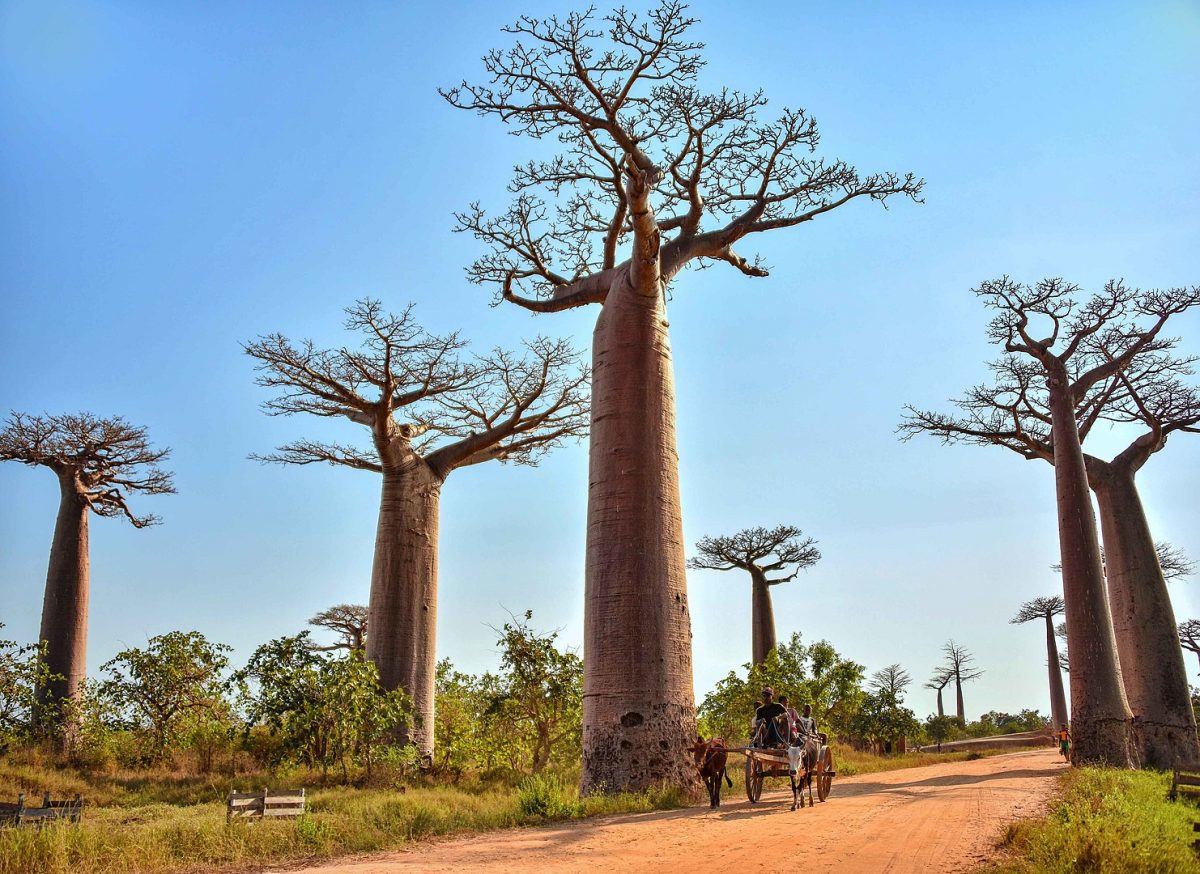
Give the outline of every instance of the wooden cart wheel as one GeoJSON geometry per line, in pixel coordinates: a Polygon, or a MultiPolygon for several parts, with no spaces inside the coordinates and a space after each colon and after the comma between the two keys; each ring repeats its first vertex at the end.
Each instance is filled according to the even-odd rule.
{"type": "Polygon", "coordinates": [[[821,762],[816,776],[819,801],[824,802],[828,796],[831,788],[834,768],[833,761],[832,750],[827,747],[821,762]]]}
{"type": "Polygon", "coordinates": [[[745,766],[745,784],[748,800],[753,803],[757,802],[761,796],[764,779],[762,775],[762,766],[760,762],[751,756],[747,756],[745,766]]]}

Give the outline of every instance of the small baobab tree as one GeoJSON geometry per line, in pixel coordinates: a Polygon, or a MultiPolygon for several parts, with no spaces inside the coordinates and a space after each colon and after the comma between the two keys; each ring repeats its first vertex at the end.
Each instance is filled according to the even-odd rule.
{"type": "Polygon", "coordinates": [[[298,345],[277,333],[245,345],[245,350],[256,362],[259,385],[279,392],[262,406],[271,416],[305,413],[326,417],[343,417],[369,430],[370,449],[303,440],[287,444],[259,460],[284,464],[328,463],[381,474],[382,490],[371,583],[366,655],[376,666],[384,689],[401,688],[413,698],[417,724],[399,731],[398,741],[414,743],[425,755],[433,749],[438,523],[439,496],[445,479],[458,468],[495,460],[533,465],[548,449],[586,433],[588,373],[568,343],[540,338],[527,344],[523,355],[501,350],[468,361],[460,353],[464,345],[456,335],[434,336],[415,323],[409,308],[398,314],[386,312],[378,301],[367,299],[348,307],[345,328],[362,336],[361,347],[321,350],[308,340],[298,345]]]}
{"type": "Polygon", "coordinates": [[[1056,729],[1070,720],[1062,677],[1054,623],[1054,617],[1065,614],[1065,604],[1060,596],[1038,598],[1025,602],[1010,622],[1015,625],[1042,619],[1045,624],[1052,725],[1056,729]]]}
{"type": "Polygon", "coordinates": [[[61,718],[60,704],[66,699],[78,699],[85,676],[89,594],[89,516],[124,517],[136,528],[145,528],[161,521],[154,515],[135,515],[128,503],[130,496],[171,494],[175,492],[170,473],[158,467],[171,450],[152,448],[145,428],[132,426],[121,417],[100,418],[89,413],[38,416],[12,412],[0,434],[0,461],[14,461],[51,470],[59,481],[60,501],[50,554],[39,638],[45,649],[46,676],[52,678],[36,692],[39,706],[48,709],[50,720],[61,718]]]}
{"type": "Polygon", "coordinates": [[[752,583],[752,664],[762,664],[777,644],[775,624],[770,588],[792,580],[803,570],[815,564],[821,556],[814,539],[804,536],[800,529],[788,524],[769,529],[761,527],[746,529],[729,536],[704,537],[696,544],[698,554],[687,562],[690,568],[724,571],[738,569],[750,573],[752,583]]]}
{"type": "MultiPolygon", "coordinates": [[[[1200,287],[1142,291],[1113,279],[1100,292],[1082,300],[1078,287],[1059,279],[1045,279],[1030,287],[1005,277],[982,284],[975,292],[995,314],[987,330],[991,341],[1003,346],[1006,355],[992,366],[1000,378],[1000,392],[990,386],[975,389],[959,402],[967,421],[911,408],[900,429],[905,438],[921,432],[933,432],[947,442],[963,439],[1009,446],[1027,457],[1044,457],[1035,445],[1006,444],[1004,434],[1033,431],[1054,466],[1067,623],[1076,660],[1071,687],[1075,761],[1131,766],[1140,761],[1141,753],[1123,680],[1096,524],[1089,493],[1091,465],[1082,449],[1082,438],[1107,404],[1106,395],[1128,390],[1126,375],[1140,360],[1152,362],[1173,343],[1159,336],[1168,319],[1200,303],[1200,287]],[[1020,420],[1030,406],[1041,406],[1041,416],[1020,420]],[[1045,390],[1042,399],[1030,402],[1030,388],[1045,390]]],[[[1163,600],[1154,594],[1152,612],[1161,613],[1163,600]]],[[[1132,504],[1121,498],[1119,512],[1133,512],[1132,504]]],[[[1153,562],[1145,562],[1145,548],[1136,549],[1142,568],[1153,562]]],[[[1134,574],[1136,578],[1149,585],[1146,574],[1134,574]]],[[[1157,629],[1161,621],[1147,623],[1157,629]]]]}
{"type": "Polygon", "coordinates": [[[368,606],[353,604],[340,604],[319,612],[307,621],[309,625],[332,631],[339,635],[338,640],[332,644],[321,646],[309,640],[309,647],[316,651],[335,651],[339,650],[364,651],[368,624],[368,606]]]}
{"type": "Polygon", "coordinates": [[[885,692],[891,695],[898,701],[902,700],[906,689],[912,682],[911,675],[898,664],[894,663],[873,673],[871,678],[870,687],[876,691],[885,692]]]}
{"type": "Polygon", "coordinates": [[[643,16],[622,7],[601,18],[593,9],[542,19],[524,16],[505,29],[512,42],[483,56],[485,80],[442,90],[450,105],[500,120],[514,134],[560,142],[559,155],[518,166],[510,188],[515,198],[507,210],[491,215],[475,203],[457,216],[457,230],[472,234],[489,248],[467,271],[471,280],[494,288],[497,298],[541,314],[598,304],[592,348],[593,390],[585,583],[585,676],[582,789],[586,792],[645,788],[665,781],[691,787],[697,779],[680,755],[695,740],[695,712],[676,443],[673,376],[666,309],[667,289],[687,267],[728,266],[751,278],[768,275],[760,262],[735,250],[761,234],[803,225],[856,200],[882,203],[892,197],[919,199],[922,183],[911,174],[861,173],[842,160],[817,157],[818,127],[804,109],[783,109],[775,119],[760,119],[767,100],[760,92],[699,90],[703,45],[691,36],[695,23],[680,0],[664,0],[643,16]]]}
{"type": "Polygon", "coordinates": [[[943,646],[944,660],[943,670],[950,674],[955,683],[956,699],[956,715],[960,723],[965,723],[965,712],[962,688],[964,683],[976,679],[983,674],[983,670],[974,666],[974,657],[968,650],[951,639],[943,646]]]}
{"type": "Polygon", "coordinates": [[[936,692],[937,714],[939,718],[944,716],[943,691],[946,686],[954,676],[954,673],[945,668],[937,668],[931,677],[924,685],[925,688],[937,691],[936,692]]]}
{"type": "Polygon", "coordinates": [[[1194,619],[1189,619],[1178,626],[1178,637],[1181,648],[1193,652],[1200,660],[1200,620],[1194,619]]]}

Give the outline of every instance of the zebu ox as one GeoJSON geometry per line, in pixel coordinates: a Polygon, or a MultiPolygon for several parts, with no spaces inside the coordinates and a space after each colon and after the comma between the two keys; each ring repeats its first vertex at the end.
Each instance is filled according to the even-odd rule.
{"type": "Polygon", "coordinates": [[[809,806],[814,806],[812,791],[813,778],[816,774],[821,752],[820,738],[812,735],[807,735],[802,738],[802,745],[788,747],[789,770],[792,772],[791,781],[793,796],[792,810],[804,807],[803,791],[807,785],[809,806]]]}
{"type": "Polygon", "coordinates": [[[727,748],[723,739],[715,737],[707,742],[699,736],[692,749],[696,765],[709,793],[710,808],[715,809],[720,807],[721,780],[725,780],[731,789],[733,784],[726,772],[727,758],[727,748]]]}

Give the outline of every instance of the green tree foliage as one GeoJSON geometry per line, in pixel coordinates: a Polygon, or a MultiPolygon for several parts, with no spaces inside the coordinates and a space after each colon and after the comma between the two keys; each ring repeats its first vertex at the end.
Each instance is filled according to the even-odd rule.
{"type": "Polygon", "coordinates": [[[99,685],[98,693],[112,702],[124,725],[148,739],[150,760],[163,760],[173,748],[185,745],[188,733],[199,722],[223,721],[227,727],[229,712],[222,675],[227,667],[229,646],[208,641],[201,633],[176,631],[150,638],[145,648],[128,648],[101,666],[110,676],[99,685]]]}
{"type": "Polygon", "coordinates": [[[515,619],[503,626],[498,644],[501,651],[501,664],[498,693],[493,700],[492,709],[507,711],[531,750],[530,770],[538,774],[556,753],[574,758],[581,753],[583,662],[574,652],[558,650],[556,643],[558,633],[540,634],[531,627],[532,611],[526,611],[522,620],[515,619]]]}
{"type": "Polygon", "coordinates": [[[902,738],[919,736],[921,728],[912,710],[903,706],[902,695],[887,689],[878,689],[865,695],[860,708],[850,722],[849,733],[853,739],[872,743],[887,751],[902,738]]]}
{"type": "Polygon", "coordinates": [[[744,664],[745,678],[732,671],[705,697],[698,710],[700,732],[706,737],[719,736],[730,742],[745,741],[748,737],[755,704],[764,686],[772,686],[777,697],[785,694],[797,710],[810,703],[820,730],[840,735],[845,734],[864,698],[860,685],[864,677],[864,667],[839,655],[827,640],[805,645],[798,633],[793,633],[789,641],[777,646],[760,665],[744,664]]]}
{"type": "Polygon", "coordinates": [[[411,700],[402,690],[386,691],[381,688],[375,666],[356,649],[338,657],[312,648],[306,631],[296,636],[275,639],[259,647],[244,668],[234,675],[246,712],[248,738],[256,728],[265,730],[271,742],[261,745],[274,765],[295,760],[327,773],[330,767],[340,767],[344,781],[349,779],[351,765],[362,765],[370,776],[379,753],[393,733],[411,721],[411,700]]]}
{"type": "MultiPolygon", "coordinates": [[[[52,679],[38,645],[20,645],[16,641],[0,639],[0,754],[11,746],[30,741],[40,733],[40,728],[53,723],[48,707],[35,708],[35,690],[52,679]]],[[[5,626],[0,622],[0,630],[5,626]]]]}
{"type": "Polygon", "coordinates": [[[924,731],[928,740],[936,744],[940,750],[941,743],[954,737],[958,729],[956,717],[944,715],[931,714],[926,719],[923,725],[924,731]]]}
{"type": "Polygon", "coordinates": [[[1042,730],[1049,722],[1049,717],[1036,710],[1026,709],[1017,714],[994,711],[985,712],[977,722],[969,723],[966,732],[969,736],[978,737],[1042,730]]]}

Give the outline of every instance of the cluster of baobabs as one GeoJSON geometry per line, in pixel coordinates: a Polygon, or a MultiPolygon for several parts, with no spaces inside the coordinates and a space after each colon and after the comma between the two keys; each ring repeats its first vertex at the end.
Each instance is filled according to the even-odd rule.
{"type": "MultiPolygon", "coordinates": [[[[666,311],[668,289],[681,293],[687,267],[730,267],[749,278],[769,275],[759,259],[738,252],[762,234],[798,227],[856,202],[921,201],[924,181],[911,173],[860,172],[847,161],[817,155],[818,127],[806,110],[785,108],[767,118],[761,91],[700,90],[703,44],[692,36],[696,24],[679,0],[663,0],[649,11],[578,12],[542,19],[524,17],[504,28],[506,45],[483,55],[483,78],[440,91],[448,105],[499,121],[512,134],[559,144],[558,155],[516,167],[509,207],[491,214],[476,202],[455,215],[456,229],[480,240],[485,252],[466,270],[469,280],[495,289],[496,299],[540,314],[596,305],[590,372],[567,343],[544,339],[467,360],[458,336],[435,336],[418,327],[409,309],[394,315],[369,299],[350,307],[346,326],[364,337],[359,349],[321,349],[274,334],[248,344],[263,386],[275,390],[266,412],[348,418],[370,433],[366,448],[300,440],[264,458],[288,464],[331,463],[381,474],[382,496],[371,585],[368,651],[386,685],[405,687],[427,727],[433,704],[437,507],[442,484],[455,469],[495,459],[531,464],[547,448],[588,432],[590,459],[585,574],[583,791],[616,791],[696,779],[684,755],[695,739],[691,644],[676,450],[673,379],[666,311]]],[[[1007,278],[984,283],[976,293],[996,314],[989,337],[1003,347],[994,385],[970,391],[957,418],[913,410],[903,430],[1001,446],[1054,464],[1060,513],[1064,597],[1072,660],[1072,711],[1076,757],[1127,765],[1168,760],[1196,752],[1196,737],[1171,610],[1133,482],[1135,471],[1174,433],[1196,424],[1196,393],[1181,381],[1191,370],[1161,333],[1167,320],[1200,302],[1200,288],[1141,292],[1114,281],[1090,298],[1059,279],[1024,286],[1007,278]],[[1111,462],[1085,454],[1080,441],[1104,420],[1141,424],[1145,432],[1111,462]],[[1108,559],[1106,579],[1088,493],[1089,484],[1099,499],[1108,559]]],[[[118,419],[13,416],[3,434],[3,458],[48,466],[60,476],[63,498],[52,549],[41,634],[52,666],[66,678],[54,694],[72,694],[84,672],[87,514],[125,515],[137,526],[153,521],[130,512],[127,495],[172,490],[143,431],[118,419]]],[[[428,749],[429,730],[419,726],[410,739],[428,749]]]]}

